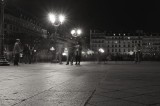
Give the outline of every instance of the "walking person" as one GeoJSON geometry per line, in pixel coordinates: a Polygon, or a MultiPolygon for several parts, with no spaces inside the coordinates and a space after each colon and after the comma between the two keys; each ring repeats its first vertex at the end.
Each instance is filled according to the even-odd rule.
{"type": "Polygon", "coordinates": [[[17,65],[18,67],[18,64],[20,56],[21,50],[20,43],[20,39],[16,39],[16,41],[14,45],[13,51],[14,55],[14,65],[17,65]]]}
{"type": "Polygon", "coordinates": [[[82,45],[81,47],[80,43],[76,46],[75,57],[75,61],[76,61],[75,65],[80,65],[81,59],[82,45]]]}

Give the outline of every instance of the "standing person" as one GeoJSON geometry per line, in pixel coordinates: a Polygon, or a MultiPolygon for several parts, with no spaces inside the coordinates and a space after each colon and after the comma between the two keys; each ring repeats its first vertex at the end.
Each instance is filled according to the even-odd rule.
{"type": "Polygon", "coordinates": [[[19,58],[21,50],[20,43],[20,39],[16,39],[16,41],[14,45],[13,51],[14,55],[14,65],[17,65],[18,67],[19,58]]]}
{"type": "Polygon", "coordinates": [[[30,45],[29,49],[30,53],[29,60],[29,64],[33,63],[34,59],[34,47],[31,47],[30,45]]]}
{"type": "Polygon", "coordinates": [[[57,54],[57,58],[59,58],[55,60],[58,60],[59,64],[62,64],[62,54],[64,50],[63,44],[59,44],[58,47],[57,54]]]}
{"type": "Polygon", "coordinates": [[[138,44],[135,48],[135,63],[140,63],[141,59],[141,55],[140,57],[141,54],[141,51],[140,44],[138,44]]]}
{"type": "Polygon", "coordinates": [[[75,65],[80,65],[81,59],[82,45],[81,47],[80,42],[76,47],[75,55],[75,59],[76,61],[75,65]]]}
{"type": "Polygon", "coordinates": [[[33,54],[33,62],[36,63],[37,61],[37,50],[35,48],[34,46],[33,52],[32,56],[33,54]]]}
{"type": "Polygon", "coordinates": [[[29,63],[29,58],[30,54],[29,45],[27,44],[25,44],[23,51],[24,58],[24,62],[25,64],[29,63]]]}

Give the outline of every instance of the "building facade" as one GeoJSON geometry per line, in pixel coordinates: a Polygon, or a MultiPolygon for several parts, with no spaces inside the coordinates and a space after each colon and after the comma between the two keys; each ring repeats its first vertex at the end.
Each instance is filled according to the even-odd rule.
{"type": "Polygon", "coordinates": [[[4,30],[5,48],[10,51],[12,51],[14,42],[15,42],[15,39],[20,38],[23,44],[25,44],[26,43],[32,45],[32,46],[39,40],[47,37],[47,30],[43,27],[42,27],[41,23],[34,18],[30,16],[24,12],[19,9],[15,8],[16,9],[9,8],[11,7],[7,7],[5,8],[4,17],[4,30]]]}
{"type": "Polygon", "coordinates": [[[107,32],[101,33],[97,33],[94,31],[92,32],[91,30],[90,35],[90,46],[92,50],[97,51],[98,51],[99,48],[103,48],[105,51],[105,53],[114,54],[129,54],[133,52],[134,52],[135,48],[139,45],[142,46],[142,35],[135,34],[129,33],[105,33],[107,32]]]}
{"type": "Polygon", "coordinates": [[[143,56],[152,55],[159,56],[160,54],[160,34],[158,33],[148,34],[150,33],[142,33],[137,32],[133,33],[120,33],[104,32],[100,33],[95,31],[90,31],[90,49],[96,52],[101,48],[103,48],[105,52],[105,54],[118,55],[116,54],[123,55],[132,55],[136,52],[140,50],[143,55],[143,56]]]}

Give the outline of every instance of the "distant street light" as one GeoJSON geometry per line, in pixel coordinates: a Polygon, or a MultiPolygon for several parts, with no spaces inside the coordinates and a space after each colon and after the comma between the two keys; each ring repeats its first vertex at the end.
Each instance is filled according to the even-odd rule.
{"type": "Polygon", "coordinates": [[[55,49],[56,48],[52,47],[50,49],[52,55],[51,60],[51,64],[53,60],[53,57],[54,59],[53,53],[55,49]]]}
{"type": "Polygon", "coordinates": [[[101,48],[98,50],[100,53],[104,53],[104,49],[101,48]]]}
{"type": "Polygon", "coordinates": [[[61,54],[64,56],[68,56],[68,50],[69,49],[65,48],[63,53],[61,54]]]}
{"type": "Polygon", "coordinates": [[[71,33],[73,37],[78,37],[82,34],[82,30],[80,29],[76,29],[76,28],[72,30],[71,29],[71,33]]]}
{"type": "Polygon", "coordinates": [[[53,52],[55,49],[56,48],[52,47],[49,49],[53,52]]]}
{"type": "Polygon", "coordinates": [[[94,51],[88,49],[87,52],[88,55],[94,54],[94,51]]]}
{"type": "Polygon", "coordinates": [[[4,0],[0,0],[0,4],[1,8],[0,13],[0,66],[8,66],[9,64],[4,55],[4,7],[5,5],[4,0]]]}
{"type": "Polygon", "coordinates": [[[56,52],[57,46],[56,42],[57,44],[57,28],[61,25],[62,25],[65,20],[65,16],[61,14],[57,15],[58,14],[49,13],[48,16],[48,18],[51,23],[55,28],[55,38],[54,36],[55,44],[55,56],[54,60],[55,58],[54,62],[57,62],[57,53],[56,52]]]}

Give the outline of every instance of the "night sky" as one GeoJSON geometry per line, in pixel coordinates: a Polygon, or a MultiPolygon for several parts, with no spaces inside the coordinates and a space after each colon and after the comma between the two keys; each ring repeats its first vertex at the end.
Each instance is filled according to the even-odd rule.
{"type": "Polygon", "coordinates": [[[66,14],[67,18],[68,21],[66,23],[75,25],[83,27],[89,29],[96,29],[110,31],[134,31],[138,29],[141,29],[147,32],[160,32],[160,1],[158,0],[149,0],[151,1],[146,0],[142,1],[143,0],[8,0],[8,2],[13,2],[17,5],[30,13],[30,14],[35,15],[45,22],[43,23],[47,22],[46,18],[48,13],[52,11],[61,12],[65,14],[66,14]]]}

